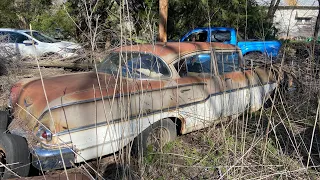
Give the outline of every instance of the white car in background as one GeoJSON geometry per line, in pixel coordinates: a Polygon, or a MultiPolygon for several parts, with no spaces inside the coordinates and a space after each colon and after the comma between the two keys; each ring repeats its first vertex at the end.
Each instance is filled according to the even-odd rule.
{"type": "Polygon", "coordinates": [[[19,54],[22,58],[29,57],[41,57],[45,56],[54,55],[64,58],[73,57],[78,55],[82,50],[81,46],[76,43],[65,41],[60,41],[45,35],[37,31],[12,29],[4,28],[0,28],[0,54],[8,53],[19,54]]]}

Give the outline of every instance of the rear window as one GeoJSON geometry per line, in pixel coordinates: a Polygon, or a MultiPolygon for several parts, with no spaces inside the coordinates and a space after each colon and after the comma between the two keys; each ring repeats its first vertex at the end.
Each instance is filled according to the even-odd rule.
{"type": "Polygon", "coordinates": [[[219,74],[228,73],[228,72],[237,71],[239,70],[239,53],[237,52],[216,52],[215,54],[216,56],[218,68],[219,74]]]}
{"type": "Polygon", "coordinates": [[[231,41],[231,32],[229,31],[223,31],[215,30],[217,31],[212,31],[211,36],[211,42],[220,42],[231,41]]]}

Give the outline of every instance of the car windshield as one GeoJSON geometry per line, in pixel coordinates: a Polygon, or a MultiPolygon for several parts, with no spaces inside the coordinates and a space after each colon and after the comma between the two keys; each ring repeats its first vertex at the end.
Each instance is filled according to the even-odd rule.
{"type": "Polygon", "coordinates": [[[33,37],[39,41],[42,42],[48,43],[52,43],[59,42],[59,41],[55,39],[45,35],[39,32],[35,31],[32,31],[26,32],[25,33],[33,37]]]}
{"type": "Polygon", "coordinates": [[[98,66],[98,72],[102,72],[114,75],[115,77],[119,72],[123,77],[134,78],[150,78],[152,79],[169,77],[170,73],[168,68],[164,62],[158,57],[151,54],[147,54],[138,52],[118,52],[116,53],[112,53],[105,58],[98,66]],[[122,71],[117,71],[120,69],[122,71]]]}

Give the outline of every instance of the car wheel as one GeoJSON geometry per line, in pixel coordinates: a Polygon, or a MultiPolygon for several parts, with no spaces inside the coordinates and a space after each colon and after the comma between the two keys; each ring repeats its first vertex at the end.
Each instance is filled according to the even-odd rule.
{"type": "Polygon", "coordinates": [[[134,139],[132,149],[133,154],[136,155],[142,156],[146,155],[148,151],[155,152],[160,152],[166,143],[167,143],[173,140],[177,137],[176,126],[176,124],[169,119],[165,119],[158,121],[150,126],[142,132],[134,139]]]}
{"type": "Polygon", "coordinates": [[[7,130],[9,115],[8,117],[8,112],[6,111],[0,111],[0,134],[6,131],[7,130]]]}
{"type": "Polygon", "coordinates": [[[5,165],[7,167],[0,167],[0,179],[18,178],[17,177],[17,175],[21,177],[25,177],[28,176],[30,168],[30,154],[28,148],[28,146],[26,140],[22,137],[16,135],[10,134],[1,134],[0,137],[0,159],[1,165],[5,165]]]}

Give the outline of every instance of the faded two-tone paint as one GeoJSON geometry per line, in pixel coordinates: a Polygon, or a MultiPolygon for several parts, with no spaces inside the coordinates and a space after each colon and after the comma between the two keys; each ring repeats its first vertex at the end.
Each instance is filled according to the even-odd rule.
{"type": "Polygon", "coordinates": [[[248,109],[257,110],[262,106],[263,100],[276,86],[273,75],[266,70],[260,69],[236,71],[220,75],[216,74],[193,73],[192,76],[180,77],[173,65],[181,56],[196,52],[216,50],[240,51],[235,46],[218,43],[169,43],[165,44],[128,46],[114,50],[123,52],[130,51],[154,54],[167,63],[171,71],[171,77],[160,79],[132,79],[125,77],[94,72],[73,74],[47,78],[43,79],[43,85],[40,80],[22,81],[17,83],[15,91],[16,97],[12,98],[14,117],[25,122],[30,131],[36,131],[40,122],[56,134],[51,142],[43,142],[45,146],[52,145],[63,142],[71,142],[81,153],[81,157],[77,155],[77,162],[114,152],[124,146],[138,134],[155,122],[165,118],[177,118],[182,122],[180,131],[182,134],[206,127],[216,119],[236,115],[248,109]],[[44,95],[43,87],[47,93],[48,104],[44,95]],[[52,119],[49,113],[51,109],[52,119]]]}

